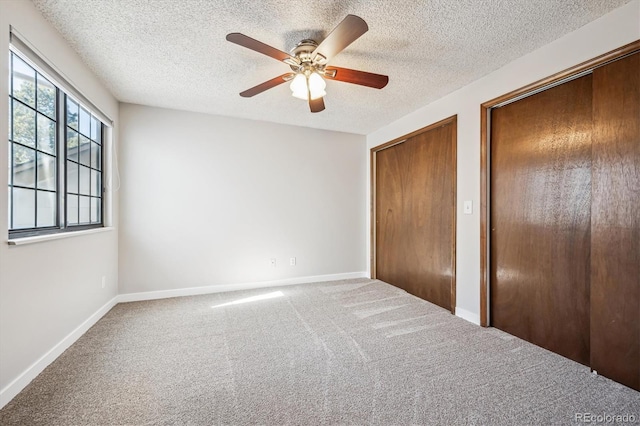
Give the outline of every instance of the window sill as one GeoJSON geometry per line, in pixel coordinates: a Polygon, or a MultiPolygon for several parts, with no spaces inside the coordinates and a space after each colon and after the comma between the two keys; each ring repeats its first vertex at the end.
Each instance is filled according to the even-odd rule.
{"type": "Polygon", "coordinates": [[[47,241],[81,236],[98,233],[107,232],[111,231],[115,229],[114,227],[104,227],[100,228],[96,228],[78,231],[67,232],[36,236],[17,238],[7,240],[8,245],[21,245],[37,243],[47,241]]]}

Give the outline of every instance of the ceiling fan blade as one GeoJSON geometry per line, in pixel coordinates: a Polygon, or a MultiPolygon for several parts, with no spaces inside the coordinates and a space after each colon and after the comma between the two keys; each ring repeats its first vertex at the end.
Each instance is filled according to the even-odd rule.
{"type": "Polygon", "coordinates": [[[323,97],[321,97],[314,100],[309,99],[309,104],[311,112],[314,113],[320,112],[324,110],[325,108],[323,97]]]}
{"type": "Polygon", "coordinates": [[[341,22],[334,29],[320,44],[312,53],[311,58],[315,59],[318,54],[324,58],[324,62],[328,61],[361,36],[369,29],[366,23],[361,17],[353,15],[347,15],[347,17],[341,22]]]}
{"type": "Polygon", "coordinates": [[[330,66],[325,69],[326,73],[324,77],[334,80],[370,87],[380,89],[384,88],[387,84],[389,80],[389,76],[350,69],[330,66]],[[331,77],[331,70],[335,70],[335,76],[331,77]]]}
{"type": "Polygon", "coordinates": [[[226,35],[226,40],[270,57],[280,61],[286,61],[284,60],[294,61],[295,63],[299,63],[297,60],[287,53],[277,49],[259,41],[240,33],[231,33],[226,35]]]}
{"type": "Polygon", "coordinates": [[[244,91],[240,93],[240,96],[245,97],[252,97],[274,87],[275,87],[285,82],[290,77],[294,75],[293,73],[287,73],[280,76],[276,77],[244,91]]]}

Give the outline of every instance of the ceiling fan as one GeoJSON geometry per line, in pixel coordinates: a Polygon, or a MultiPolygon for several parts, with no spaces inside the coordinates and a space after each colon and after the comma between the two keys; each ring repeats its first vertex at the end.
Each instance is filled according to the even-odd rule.
{"type": "Polygon", "coordinates": [[[226,40],[288,64],[292,71],[271,79],[240,93],[241,97],[251,97],[291,80],[292,96],[302,99],[308,100],[311,112],[319,112],[325,109],[324,100],[326,84],[324,78],[380,89],[386,86],[388,82],[388,76],[350,69],[326,65],[330,60],[367,31],[368,27],[363,19],[354,15],[348,15],[319,45],[315,40],[305,39],[299,42],[289,54],[240,33],[231,33],[226,36],[226,40]]]}

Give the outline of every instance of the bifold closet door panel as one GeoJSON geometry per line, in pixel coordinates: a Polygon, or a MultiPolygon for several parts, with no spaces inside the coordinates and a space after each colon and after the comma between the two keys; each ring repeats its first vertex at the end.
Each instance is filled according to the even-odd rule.
{"type": "Polygon", "coordinates": [[[593,74],[593,102],[594,120],[592,189],[591,324],[591,367],[601,374],[640,391],[640,54],[635,54],[596,69],[593,74]]]}
{"type": "Polygon", "coordinates": [[[452,283],[454,271],[453,248],[453,238],[455,191],[454,185],[455,161],[453,122],[409,138],[404,142],[376,152],[376,277],[428,301],[450,310],[452,303],[452,283]]]}
{"type": "Polygon", "coordinates": [[[490,291],[491,325],[583,364],[589,364],[590,207],[591,188],[592,77],[587,75],[493,110],[491,115],[490,226],[490,291]]]}

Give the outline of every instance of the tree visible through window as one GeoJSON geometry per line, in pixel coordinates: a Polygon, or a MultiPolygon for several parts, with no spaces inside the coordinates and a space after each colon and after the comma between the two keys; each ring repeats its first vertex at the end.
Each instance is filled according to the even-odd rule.
{"type": "Polygon", "coordinates": [[[82,227],[102,226],[102,142],[103,124],[86,109],[77,103],[13,51],[11,57],[11,75],[9,91],[9,164],[8,213],[10,234],[26,235],[65,230],[82,227]]]}

